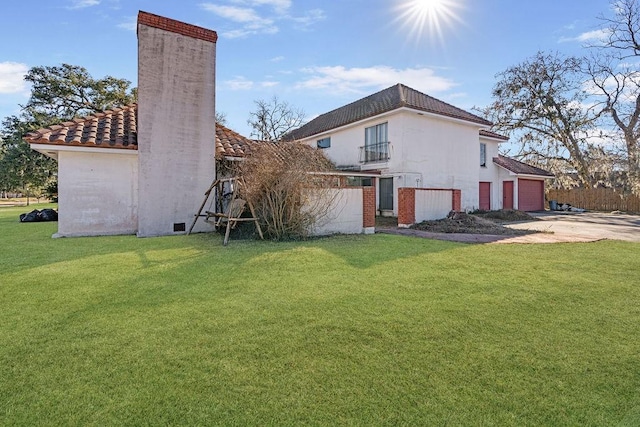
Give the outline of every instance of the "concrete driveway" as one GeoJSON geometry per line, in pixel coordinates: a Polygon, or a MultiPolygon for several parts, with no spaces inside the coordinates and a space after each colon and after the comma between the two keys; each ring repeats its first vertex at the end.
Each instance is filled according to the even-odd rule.
{"type": "Polygon", "coordinates": [[[546,212],[542,213],[532,213],[539,221],[524,222],[506,225],[512,228],[537,230],[549,232],[509,238],[499,241],[503,243],[542,243],[565,242],[586,242],[607,239],[640,242],[640,216],[636,215],[601,213],[593,212],[575,213],[571,212],[546,212]]]}

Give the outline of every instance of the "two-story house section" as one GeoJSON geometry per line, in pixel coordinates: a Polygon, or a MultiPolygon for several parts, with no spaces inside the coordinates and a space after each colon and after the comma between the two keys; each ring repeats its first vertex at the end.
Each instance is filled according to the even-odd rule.
{"type": "MultiPolygon", "coordinates": [[[[501,177],[514,180],[509,174],[501,173],[500,167],[494,164],[494,158],[498,158],[498,146],[509,139],[489,130],[492,123],[480,117],[401,84],[398,84],[319,116],[285,136],[285,139],[297,140],[323,150],[339,169],[373,176],[372,182],[377,188],[377,206],[381,215],[397,215],[398,188],[406,187],[461,190],[461,208],[468,211],[480,208],[497,209],[502,207],[502,191],[501,177]]],[[[539,176],[542,186],[544,191],[544,177],[539,176]]]]}

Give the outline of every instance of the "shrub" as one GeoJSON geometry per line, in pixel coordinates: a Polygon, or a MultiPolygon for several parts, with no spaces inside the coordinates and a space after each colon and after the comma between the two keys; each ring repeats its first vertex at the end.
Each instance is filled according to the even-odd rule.
{"type": "Polygon", "coordinates": [[[324,174],[335,170],[333,163],[320,151],[297,142],[264,142],[253,145],[251,153],[237,167],[236,174],[242,181],[240,196],[252,204],[267,237],[274,240],[297,239],[307,237],[315,224],[327,214],[332,204],[331,194],[328,190],[334,182],[324,174]]]}

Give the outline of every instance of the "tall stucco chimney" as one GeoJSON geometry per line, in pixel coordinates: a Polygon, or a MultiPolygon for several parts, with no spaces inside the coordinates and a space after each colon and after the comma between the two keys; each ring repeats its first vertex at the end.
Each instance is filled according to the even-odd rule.
{"type": "MultiPolygon", "coordinates": [[[[138,233],[139,237],[179,234],[188,228],[204,197],[205,192],[215,177],[215,62],[217,35],[214,31],[141,11],[138,16],[138,154],[139,170],[138,193],[139,198],[138,219],[138,233]]],[[[196,231],[206,231],[211,228],[203,221],[198,221],[196,231]]]]}

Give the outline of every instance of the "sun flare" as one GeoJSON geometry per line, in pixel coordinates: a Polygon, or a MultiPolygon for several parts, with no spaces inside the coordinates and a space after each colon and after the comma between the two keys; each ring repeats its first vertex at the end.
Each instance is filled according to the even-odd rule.
{"type": "Polygon", "coordinates": [[[393,22],[398,22],[409,31],[409,36],[413,38],[418,42],[423,41],[427,37],[431,43],[437,42],[444,43],[444,34],[445,28],[453,27],[457,24],[463,24],[460,13],[463,8],[462,4],[463,0],[402,0],[397,7],[398,16],[393,22]]]}

